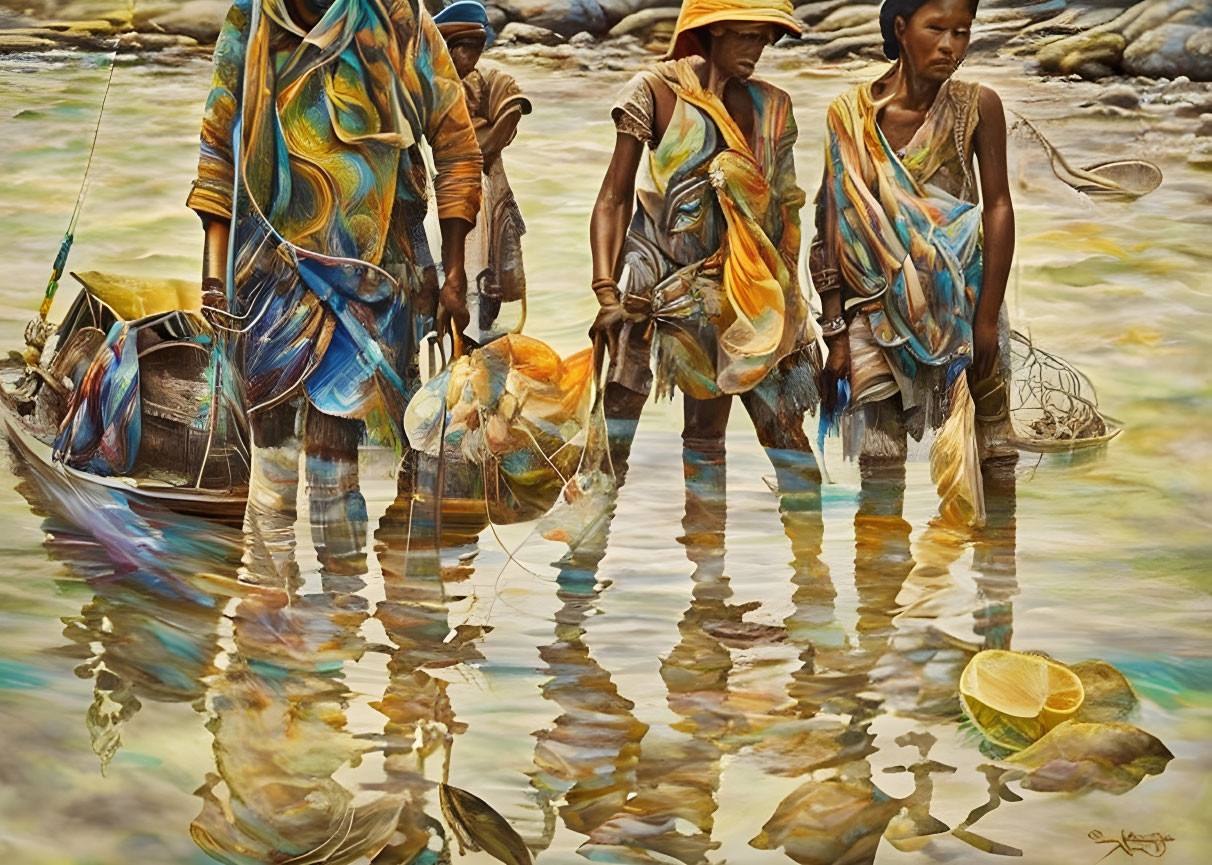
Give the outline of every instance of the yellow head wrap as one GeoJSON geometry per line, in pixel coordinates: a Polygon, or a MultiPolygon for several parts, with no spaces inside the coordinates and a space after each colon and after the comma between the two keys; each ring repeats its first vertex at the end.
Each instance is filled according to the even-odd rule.
{"type": "Polygon", "coordinates": [[[791,15],[793,8],[789,0],[684,0],[666,59],[677,59],[696,54],[705,54],[705,47],[695,31],[710,24],[721,22],[754,22],[771,23],[784,30],[790,35],[798,37],[802,34],[802,24],[791,15]]]}

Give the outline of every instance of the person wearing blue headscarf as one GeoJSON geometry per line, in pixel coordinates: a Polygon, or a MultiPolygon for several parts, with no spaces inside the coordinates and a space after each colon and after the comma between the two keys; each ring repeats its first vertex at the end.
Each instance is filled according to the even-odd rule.
{"type": "Polygon", "coordinates": [[[481,217],[468,236],[466,246],[466,270],[469,284],[468,306],[472,316],[471,330],[476,341],[482,343],[502,334],[507,329],[499,320],[502,304],[525,299],[525,280],[521,255],[521,237],[526,229],[503,167],[501,152],[514,139],[521,115],[530,113],[532,106],[513,77],[492,64],[480,64],[481,52],[496,39],[484,6],[477,0],[459,0],[436,14],[434,19],[445,41],[457,72],[462,80],[467,107],[483,156],[483,199],[481,217]]]}

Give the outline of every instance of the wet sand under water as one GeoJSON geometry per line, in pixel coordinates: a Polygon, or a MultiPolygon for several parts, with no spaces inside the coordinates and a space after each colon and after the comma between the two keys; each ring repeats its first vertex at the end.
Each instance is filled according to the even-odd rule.
{"type": "MultiPolygon", "coordinates": [[[[1142,701],[1137,724],[1161,739],[1176,759],[1124,795],[1031,793],[982,815],[970,830],[1037,863],[1093,863],[1108,851],[1087,833],[1166,833],[1169,862],[1203,862],[1212,848],[1208,830],[1212,671],[1207,634],[1212,392],[1208,381],[1212,178],[1185,163],[1188,142],[1163,109],[1114,118],[1078,106],[1098,93],[1097,84],[1034,81],[1008,67],[964,68],[1042,128],[1076,165],[1127,153],[1156,160],[1167,174],[1163,188],[1136,202],[1091,202],[1053,180],[1036,148],[1020,142],[1011,154],[1020,242],[1009,298],[1015,323],[1086,371],[1125,432],[1101,453],[1021,460],[1015,474],[994,479],[992,528],[974,542],[929,529],[936,502],[924,462],[911,462],[899,519],[895,484],[860,495],[858,474],[830,444],[823,495],[773,496],[762,478],[774,473],[740,410],[729,433],[727,468],[696,457],[683,469],[678,406],[649,406],[595,582],[585,560],[557,568],[565,548],[532,534],[533,525],[503,527],[435,561],[424,517],[396,503],[389,458],[368,452],[362,472],[372,542],[365,564],[329,520],[316,545],[306,514],[296,528],[302,585],[290,593],[238,584],[239,538],[220,528],[70,494],[12,465],[0,480],[6,566],[0,569],[1,858],[14,863],[206,863],[205,849],[247,850],[227,861],[287,861],[338,838],[309,861],[343,861],[391,836],[380,863],[410,861],[441,814],[432,782],[444,778],[488,802],[547,863],[657,861],[754,863],[788,861],[835,861],[846,845],[876,838],[902,804],[954,828],[989,799],[988,761],[957,722],[954,686],[971,642],[1043,651],[1066,663],[1101,657],[1127,674],[1142,701]],[[892,618],[904,580],[935,595],[937,616],[892,618]],[[93,746],[113,756],[103,776],[93,746]]],[[[209,71],[200,63],[178,68],[119,67],[71,267],[187,277],[197,272],[201,232],[184,206],[209,71]]],[[[532,304],[527,332],[566,353],[579,348],[595,302],[588,290],[587,216],[613,141],[607,107],[627,72],[559,72],[511,66],[535,103],[505,161],[529,227],[525,249],[532,304]]],[[[104,76],[98,65],[67,57],[0,60],[0,235],[6,239],[7,277],[0,291],[0,336],[13,347],[34,309],[73,201],[104,76]]],[[[800,130],[800,183],[811,190],[821,171],[820,129],[829,99],[868,70],[810,71],[773,52],[765,74],[793,94],[800,130]]],[[[875,862],[980,862],[1000,859],[944,832],[913,852],[879,842],[875,862]]],[[[487,853],[461,855],[450,838],[454,861],[489,862],[487,853]]]]}

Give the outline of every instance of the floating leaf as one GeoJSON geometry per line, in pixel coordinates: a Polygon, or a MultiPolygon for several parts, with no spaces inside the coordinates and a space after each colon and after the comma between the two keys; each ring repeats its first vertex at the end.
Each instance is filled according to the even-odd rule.
{"type": "Polygon", "coordinates": [[[441,784],[439,790],[439,801],[443,815],[455,833],[461,845],[471,850],[485,852],[507,865],[531,865],[532,857],[523,840],[508,822],[488,804],[469,792],[447,784],[441,784]]]}
{"type": "Polygon", "coordinates": [[[1118,794],[1134,788],[1145,775],[1160,774],[1174,756],[1160,740],[1138,727],[1123,723],[1087,723],[1068,721],[1059,725],[1034,744],[1005,761],[1011,764],[1029,770],[1022,784],[1023,788],[1044,792],[1075,792],[1095,788],[1118,794]]]}
{"type": "Polygon", "coordinates": [[[1073,716],[1073,720],[1084,722],[1111,722],[1125,720],[1138,705],[1138,700],[1127,679],[1113,666],[1101,660],[1087,660],[1069,666],[1081,681],[1086,695],[1083,704],[1073,716]]]}
{"type": "Polygon", "coordinates": [[[759,835],[749,842],[754,849],[767,850],[782,848],[787,857],[802,865],[852,865],[873,860],[879,842],[889,823],[901,810],[903,801],[889,797],[867,779],[850,779],[834,778],[819,782],[814,780],[803,784],[782,801],[759,835]]]}

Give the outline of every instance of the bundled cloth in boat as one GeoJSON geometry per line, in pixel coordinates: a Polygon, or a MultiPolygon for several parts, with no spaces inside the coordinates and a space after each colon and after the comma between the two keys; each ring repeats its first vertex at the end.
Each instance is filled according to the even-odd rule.
{"type": "Polygon", "coordinates": [[[426,171],[419,144],[423,137],[432,148],[438,216],[475,222],[480,200],[481,159],[456,72],[432,18],[405,0],[335,0],[310,29],[295,21],[288,0],[265,0],[258,10],[250,0],[236,0],[216,44],[213,86],[205,109],[198,177],[187,203],[202,215],[235,222],[228,312],[241,334],[238,347],[250,413],[271,407],[303,391],[314,406],[327,414],[365,420],[372,433],[400,442],[403,409],[420,382],[416,354],[436,301],[436,275],[422,225],[427,208],[426,171]]]}
{"type": "Polygon", "coordinates": [[[547,511],[579,466],[585,444],[593,394],[592,349],[587,348],[562,360],[546,343],[512,333],[453,361],[445,371],[429,380],[410,402],[404,421],[411,447],[432,460],[443,460],[446,479],[440,495],[461,500],[483,521],[504,524],[536,518],[547,511]]]}
{"type": "Polygon", "coordinates": [[[790,373],[779,387],[804,410],[815,404],[815,354],[806,305],[796,276],[800,237],[799,211],[805,200],[795,178],[793,151],[797,130],[788,94],[753,77],[745,84],[756,110],[752,142],[746,137],[718,97],[704,89],[695,70],[697,57],[662,62],[634,78],[612,110],[617,129],[646,143],[646,154],[637,183],[637,210],[623,247],[622,300],[631,320],[624,324],[610,371],[611,381],[645,394],[656,380],[658,394],[669,394],[675,386],[694,398],[705,399],[752,390],[777,370],[790,373]],[[677,100],[662,140],[653,141],[655,89],[671,89],[677,100]]]}
{"type": "MultiPolygon", "coordinates": [[[[57,332],[59,343],[53,370],[71,380],[71,387],[54,444],[55,458],[77,469],[104,476],[129,474],[136,465],[143,444],[145,415],[151,413],[154,426],[176,420],[176,426],[160,431],[173,438],[171,468],[194,475],[198,469],[191,440],[209,429],[214,394],[205,377],[206,359],[212,344],[212,331],[199,313],[197,285],[175,280],[152,280],[88,273],[75,276],[86,286],[57,332]]],[[[230,424],[225,416],[218,436],[210,436],[216,454],[225,447],[230,424]]],[[[154,444],[161,445],[164,435],[157,435],[154,444]]]]}

